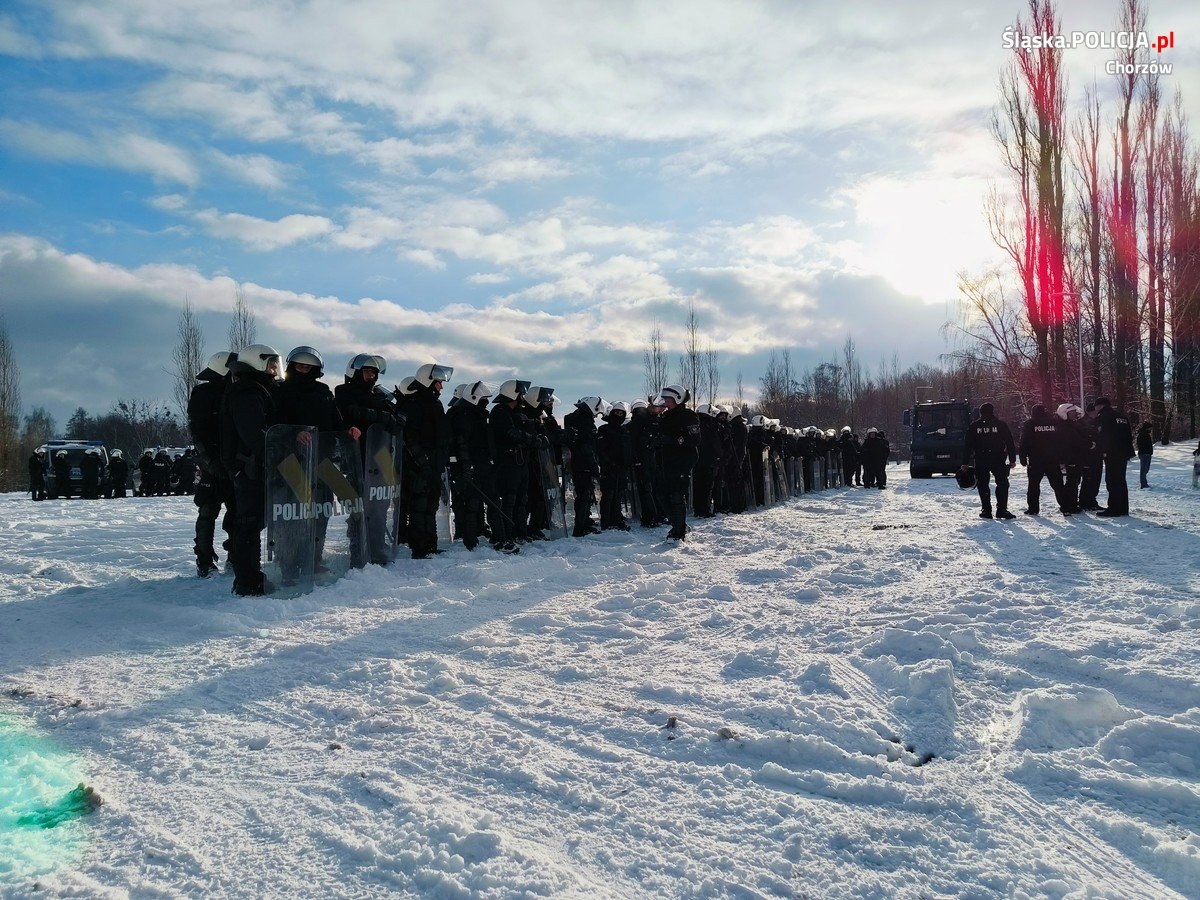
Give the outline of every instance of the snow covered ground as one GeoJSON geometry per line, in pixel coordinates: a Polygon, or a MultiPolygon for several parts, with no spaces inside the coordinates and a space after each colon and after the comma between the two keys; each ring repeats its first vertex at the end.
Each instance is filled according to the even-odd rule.
{"type": "MultiPolygon", "coordinates": [[[[455,548],[436,559],[360,571],[300,599],[232,598],[229,577],[195,579],[190,549],[194,509],[188,498],[32,502],[17,493],[0,497],[0,895],[104,897],[435,896],[1198,897],[1200,886],[1200,491],[1191,490],[1191,444],[1158,449],[1147,492],[1131,467],[1133,517],[980,521],[976,497],[947,479],[912,481],[893,465],[888,490],[840,489],[793,500],[769,511],[696,523],[691,542],[674,548],[644,530],[536,545],[515,558],[455,548]],[[51,809],[80,781],[97,789],[104,806],[51,828],[30,825],[30,811],[51,809]]],[[[1013,508],[1023,509],[1024,475],[1016,475],[1013,508]]]]}

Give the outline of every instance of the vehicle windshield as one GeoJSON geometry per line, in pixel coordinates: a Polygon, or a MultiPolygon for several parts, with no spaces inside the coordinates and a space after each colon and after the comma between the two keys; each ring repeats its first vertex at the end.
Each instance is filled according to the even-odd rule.
{"type": "Polygon", "coordinates": [[[960,408],[931,408],[931,409],[917,409],[916,429],[927,434],[938,432],[945,428],[946,432],[959,431],[965,431],[969,424],[967,410],[960,408]]]}

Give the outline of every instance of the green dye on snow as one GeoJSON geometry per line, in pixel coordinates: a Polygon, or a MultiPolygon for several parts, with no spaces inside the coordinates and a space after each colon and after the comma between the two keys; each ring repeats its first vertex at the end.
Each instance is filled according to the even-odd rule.
{"type": "Polygon", "coordinates": [[[18,719],[0,714],[0,885],[48,873],[79,860],[86,834],[78,820],[100,804],[99,795],[81,783],[77,762],[65,751],[18,719]]]}

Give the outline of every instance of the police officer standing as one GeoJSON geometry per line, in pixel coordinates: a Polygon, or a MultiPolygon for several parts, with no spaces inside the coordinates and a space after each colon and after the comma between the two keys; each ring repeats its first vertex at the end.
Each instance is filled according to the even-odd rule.
{"type": "MultiPolygon", "coordinates": [[[[233,354],[228,351],[219,351],[211,356],[205,368],[197,375],[198,383],[192,390],[188,406],[188,423],[201,475],[194,496],[197,513],[194,546],[198,577],[205,577],[215,570],[217,561],[214,545],[216,520],[224,505],[225,511],[221,526],[226,533],[224,547],[228,552],[234,531],[234,500],[232,479],[222,465],[220,449],[220,411],[223,397],[228,383],[229,363],[233,354]]],[[[148,481],[143,468],[143,491],[148,481]]]]}
{"type": "Polygon", "coordinates": [[[29,458],[28,465],[31,495],[34,501],[41,501],[47,498],[46,486],[46,452],[44,448],[38,448],[29,458]]]}
{"type": "Polygon", "coordinates": [[[404,492],[409,519],[408,542],[413,559],[425,559],[438,552],[437,514],[442,494],[442,475],[445,470],[449,440],[444,408],[440,396],[446,382],[452,375],[454,368],[431,363],[420,366],[416,373],[411,395],[406,403],[404,492]]]}
{"type": "Polygon", "coordinates": [[[660,418],[660,436],[664,477],[666,481],[671,528],[667,538],[682,541],[686,539],[686,496],[690,477],[698,459],[701,439],[699,418],[696,412],[686,406],[691,394],[679,385],[674,384],[664,387],[660,394],[667,406],[660,418]]]}
{"type": "Polygon", "coordinates": [[[1019,459],[1028,469],[1027,508],[1023,511],[1027,515],[1036,516],[1040,514],[1040,487],[1043,477],[1047,480],[1053,490],[1061,512],[1065,515],[1071,515],[1074,503],[1067,495],[1060,467],[1064,460],[1064,447],[1067,439],[1066,426],[1055,416],[1049,415],[1041,404],[1033,406],[1030,419],[1024,424],[1018,448],[1019,459]]]}
{"type": "Polygon", "coordinates": [[[1081,441],[1084,446],[1079,497],[1079,505],[1082,510],[1089,511],[1100,510],[1098,495],[1103,473],[1103,453],[1099,444],[1097,409],[1095,403],[1087,403],[1082,419],[1077,420],[1081,441]]]}
{"type": "Polygon", "coordinates": [[[515,542],[518,501],[521,494],[528,494],[527,482],[529,469],[527,463],[528,454],[532,452],[533,438],[523,426],[523,417],[518,410],[521,398],[530,386],[528,382],[512,379],[504,382],[496,393],[488,421],[488,427],[494,450],[494,469],[497,498],[489,519],[491,527],[493,548],[500,552],[509,553],[520,552],[515,542]]]}
{"type": "Polygon", "coordinates": [[[110,481],[110,497],[126,498],[126,488],[129,472],[128,464],[121,450],[115,448],[111,455],[109,469],[110,481]]]}
{"type": "Polygon", "coordinates": [[[1128,489],[1126,471],[1128,461],[1135,456],[1131,426],[1124,412],[1114,409],[1108,397],[1101,397],[1096,400],[1098,435],[1098,446],[1103,456],[1107,497],[1107,508],[1098,513],[1098,517],[1119,517],[1129,515],[1128,489]]]}
{"type": "Polygon", "coordinates": [[[279,353],[268,345],[254,344],[237,350],[237,359],[229,365],[233,378],[224,395],[220,415],[220,442],[222,465],[232,476],[235,498],[235,529],[230,548],[230,560],[235,576],[232,593],[243,596],[262,596],[269,589],[261,565],[261,533],[265,526],[265,480],[264,457],[266,431],[277,422],[279,353]]]}
{"type": "Polygon", "coordinates": [[[1006,519],[1016,518],[1008,511],[1009,471],[1016,466],[1016,450],[1010,428],[1006,423],[995,417],[993,403],[983,403],[980,408],[980,418],[969,425],[964,450],[962,469],[968,469],[973,457],[977,486],[982,506],[980,518],[993,519],[990,484],[990,479],[994,477],[996,484],[996,507],[995,518],[1006,519]]]}
{"type": "Polygon", "coordinates": [[[594,501],[595,479],[599,471],[596,419],[603,409],[603,401],[600,397],[588,396],[577,401],[575,410],[564,418],[564,444],[571,449],[571,473],[575,491],[573,537],[581,537],[600,532],[600,526],[591,519],[591,512],[594,501]]]}

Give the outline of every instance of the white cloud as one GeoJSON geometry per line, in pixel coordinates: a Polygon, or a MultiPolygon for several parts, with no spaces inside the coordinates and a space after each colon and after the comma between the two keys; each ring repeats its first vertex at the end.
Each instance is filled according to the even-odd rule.
{"type": "Polygon", "coordinates": [[[0,141],[27,155],[49,160],[75,163],[149,174],[158,180],[180,182],[193,187],[198,182],[198,173],[187,153],[165,142],[139,134],[98,131],[87,135],[32,123],[0,119],[0,141]]]}
{"type": "Polygon", "coordinates": [[[297,214],[289,215],[273,221],[238,213],[221,213],[214,209],[204,209],[193,214],[193,218],[215,237],[239,241],[254,250],[267,251],[328,235],[336,231],[337,226],[326,217],[297,214]]]}
{"type": "Polygon", "coordinates": [[[214,149],[211,154],[216,164],[235,180],[271,191],[281,190],[287,183],[287,166],[268,156],[260,154],[229,155],[214,149]]]}

